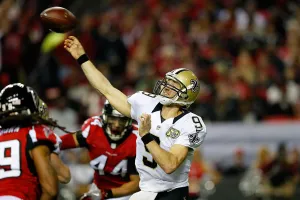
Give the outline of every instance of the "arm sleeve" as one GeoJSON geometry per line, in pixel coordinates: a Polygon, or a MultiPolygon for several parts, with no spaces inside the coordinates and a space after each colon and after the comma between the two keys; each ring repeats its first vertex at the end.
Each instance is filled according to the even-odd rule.
{"type": "MultiPolygon", "coordinates": [[[[160,101],[156,98],[157,96],[155,95],[147,92],[141,91],[138,92],[129,97],[128,98],[128,102],[131,106],[131,118],[132,118],[137,121],[139,121],[138,119],[139,117],[143,112],[149,112],[149,110],[147,111],[147,107],[151,107],[154,103],[155,105],[160,101]]],[[[150,113],[152,111],[151,109],[150,113]]]]}
{"type": "Polygon", "coordinates": [[[28,142],[27,148],[29,149],[27,150],[31,150],[34,148],[39,145],[45,145],[49,147],[50,151],[55,153],[59,153],[60,149],[61,141],[59,137],[49,128],[45,126],[33,126],[32,129],[29,130],[29,133],[27,138],[28,142]]]}
{"type": "Polygon", "coordinates": [[[84,147],[88,148],[91,143],[93,142],[92,139],[92,135],[94,131],[95,133],[95,129],[98,125],[98,127],[102,127],[102,121],[100,117],[99,116],[95,116],[88,119],[84,122],[81,128],[81,132],[77,133],[76,136],[78,142],[80,146],[80,147],[84,147]]]}
{"type": "Polygon", "coordinates": [[[206,127],[201,118],[197,116],[193,116],[185,123],[186,125],[183,130],[179,137],[176,140],[174,144],[179,144],[190,148],[194,150],[196,148],[200,146],[204,140],[205,137],[207,132],[206,131],[206,127]],[[197,121],[196,119],[197,117],[197,121]]]}
{"type": "MultiPolygon", "coordinates": [[[[87,140],[82,134],[82,132],[77,132],[76,134],[76,138],[78,142],[80,147],[86,147],[87,149],[88,145],[87,140]]],[[[90,126],[86,127],[89,129],[90,126]]]]}
{"type": "Polygon", "coordinates": [[[137,120],[138,118],[138,102],[140,101],[138,101],[140,94],[140,92],[134,94],[128,98],[128,101],[131,106],[131,118],[137,120]]]}
{"type": "Polygon", "coordinates": [[[180,135],[177,139],[174,144],[179,144],[190,148],[194,150],[195,149],[201,145],[206,135],[206,132],[200,131],[202,132],[187,132],[180,135]]]}

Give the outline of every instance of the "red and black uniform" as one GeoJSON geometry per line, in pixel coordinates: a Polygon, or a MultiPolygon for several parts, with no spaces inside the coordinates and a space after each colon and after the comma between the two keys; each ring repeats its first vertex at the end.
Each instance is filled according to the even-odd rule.
{"type": "Polygon", "coordinates": [[[105,132],[102,121],[100,117],[92,117],[85,121],[82,127],[82,134],[77,134],[77,139],[81,147],[85,147],[89,150],[90,162],[91,167],[95,170],[94,177],[94,182],[99,189],[107,189],[116,188],[121,186],[129,181],[129,175],[138,174],[135,165],[137,129],[134,125],[133,129],[128,131],[124,137],[120,140],[116,142],[112,141],[109,137],[105,132]]]}
{"type": "Polygon", "coordinates": [[[51,129],[43,125],[36,125],[34,126],[19,128],[21,127],[15,127],[4,129],[0,129],[0,196],[14,196],[26,200],[32,200],[39,199],[41,194],[41,187],[38,178],[34,163],[30,156],[30,150],[39,145],[45,145],[49,147],[50,151],[59,151],[60,140],[58,136],[54,134],[51,129]]]}

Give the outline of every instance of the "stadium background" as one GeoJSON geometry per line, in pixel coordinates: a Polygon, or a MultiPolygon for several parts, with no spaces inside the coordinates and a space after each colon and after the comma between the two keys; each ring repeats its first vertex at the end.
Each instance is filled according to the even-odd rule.
{"type": "MultiPolygon", "coordinates": [[[[78,129],[85,119],[91,116],[100,114],[105,99],[96,93],[88,83],[80,68],[62,46],[62,41],[67,35],[50,32],[42,26],[39,17],[41,11],[52,6],[60,6],[70,9],[78,18],[78,26],[72,33],[80,39],[91,59],[116,87],[129,95],[138,90],[152,91],[155,81],[162,77],[164,73],[174,68],[183,67],[191,69],[196,73],[201,82],[201,91],[199,97],[191,110],[200,115],[208,126],[208,135],[201,149],[201,163],[205,162],[217,177],[216,191],[207,199],[226,199],[230,200],[251,198],[243,196],[238,185],[245,172],[259,160],[260,153],[265,152],[275,155],[278,144],[284,142],[288,148],[288,157],[299,173],[300,113],[299,83],[300,83],[300,2],[296,0],[182,0],[84,0],[2,0],[0,4],[0,87],[15,82],[22,82],[33,86],[49,105],[51,116],[69,129],[74,130],[78,129]]],[[[73,194],[80,195],[85,191],[91,180],[93,171],[88,166],[89,161],[86,150],[75,150],[62,153],[62,159],[71,166],[73,178],[70,184],[60,190],[65,199],[73,199],[73,194]]]]}

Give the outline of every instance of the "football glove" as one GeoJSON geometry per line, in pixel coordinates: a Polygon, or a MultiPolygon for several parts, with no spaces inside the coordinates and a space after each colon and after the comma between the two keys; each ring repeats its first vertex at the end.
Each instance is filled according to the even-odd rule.
{"type": "Polygon", "coordinates": [[[110,198],[114,197],[112,195],[112,191],[110,190],[102,190],[100,189],[93,183],[91,186],[90,190],[81,197],[80,200],[102,200],[110,198]]]}

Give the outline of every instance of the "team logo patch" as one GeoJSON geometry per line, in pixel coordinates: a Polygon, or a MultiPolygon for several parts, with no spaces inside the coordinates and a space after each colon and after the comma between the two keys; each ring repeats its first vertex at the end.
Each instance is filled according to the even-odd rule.
{"type": "Polygon", "coordinates": [[[170,138],[175,139],[179,137],[180,133],[180,131],[174,128],[170,128],[166,133],[167,138],[168,137],[172,137],[170,138]]]}
{"type": "Polygon", "coordinates": [[[190,82],[192,91],[195,92],[198,90],[199,85],[197,80],[192,79],[190,82]]]}
{"type": "Polygon", "coordinates": [[[188,135],[189,141],[191,144],[196,144],[200,143],[200,138],[198,137],[198,133],[192,133],[194,134],[190,134],[188,135]]]}

